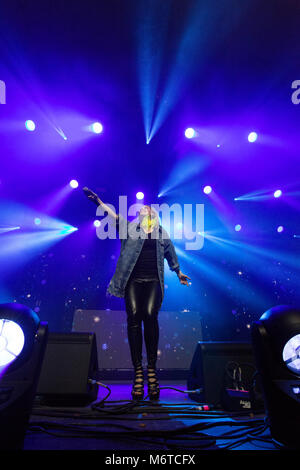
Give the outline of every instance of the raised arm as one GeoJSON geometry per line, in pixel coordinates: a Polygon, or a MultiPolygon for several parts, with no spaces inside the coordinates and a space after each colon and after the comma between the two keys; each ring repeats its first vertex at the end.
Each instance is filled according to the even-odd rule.
{"type": "Polygon", "coordinates": [[[100,199],[98,195],[88,188],[84,186],[83,190],[86,196],[98,206],[101,205],[105,212],[106,211],[112,218],[117,219],[118,219],[118,214],[117,214],[108,206],[100,199]]]}

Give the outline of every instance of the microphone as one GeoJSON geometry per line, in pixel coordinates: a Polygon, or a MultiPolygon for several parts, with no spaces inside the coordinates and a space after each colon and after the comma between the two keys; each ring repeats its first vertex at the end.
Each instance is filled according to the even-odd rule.
{"type": "Polygon", "coordinates": [[[85,193],[91,194],[92,192],[90,189],[85,186],[86,187],[83,187],[84,194],[85,193]]]}
{"type": "Polygon", "coordinates": [[[91,190],[85,186],[83,189],[84,194],[98,206],[99,204],[99,199],[96,193],[95,193],[91,190]]]}

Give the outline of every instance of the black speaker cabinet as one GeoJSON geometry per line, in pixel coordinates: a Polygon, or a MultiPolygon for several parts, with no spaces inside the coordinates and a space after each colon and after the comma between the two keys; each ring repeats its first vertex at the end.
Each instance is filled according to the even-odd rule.
{"type": "Polygon", "coordinates": [[[248,397],[243,400],[243,395],[242,391],[238,394],[235,390],[233,383],[238,384],[240,389],[241,382],[245,389],[250,387],[256,370],[254,357],[252,351],[252,345],[248,343],[218,342],[204,342],[200,341],[197,345],[191,364],[187,382],[188,390],[202,389],[200,393],[193,393],[189,394],[190,398],[195,401],[212,405],[217,408],[222,408],[224,393],[227,389],[230,395],[229,400],[235,400],[234,395],[240,395],[239,401],[247,403],[248,397]],[[242,372],[240,381],[238,375],[234,370],[239,370],[238,365],[242,372]]]}
{"type": "Polygon", "coordinates": [[[98,372],[97,350],[95,334],[89,333],[50,333],[49,336],[39,382],[37,392],[37,397],[42,404],[64,406],[83,406],[97,399],[98,386],[89,383],[89,379],[95,379],[98,372]]]}
{"type": "Polygon", "coordinates": [[[24,439],[28,424],[41,370],[42,364],[47,342],[48,326],[45,322],[41,322],[35,335],[32,347],[29,351],[29,355],[23,362],[21,354],[17,360],[10,365],[0,378],[0,450],[22,450],[24,439]],[[22,362],[17,366],[18,359],[22,362]]]}

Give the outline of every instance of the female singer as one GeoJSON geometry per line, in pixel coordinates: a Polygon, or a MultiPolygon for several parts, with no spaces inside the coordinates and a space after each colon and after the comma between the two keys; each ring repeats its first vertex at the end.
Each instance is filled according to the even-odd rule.
{"type": "Polygon", "coordinates": [[[126,238],[122,237],[121,250],[114,275],[110,282],[107,290],[109,294],[119,297],[124,297],[127,315],[127,325],[128,339],[133,367],[135,372],[134,381],[131,394],[134,400],[142,400],[144,396],[144,379],[142,363],[142,321],[144,325],[144,336],[147,358],[147,371],[148,393],[150,400],[159,400],[159,386],[156,371],[157,353],[159,336],[158,315],[164,295],[164,258],[166,258],[170,269],[176,273],[181,284],[188,285],[189,277],[181,272],[174,246],[167,233],[159,223],[158,215],[151,206],[146,205],[141,208],[139,214],[139,222],[128,222],[120,215],[115,213],[112,209],[102,202],[98,195],[84,187],[84,192],[90,200],[99,205],[115,220],[118,231],[126,231],[126,238]]]}

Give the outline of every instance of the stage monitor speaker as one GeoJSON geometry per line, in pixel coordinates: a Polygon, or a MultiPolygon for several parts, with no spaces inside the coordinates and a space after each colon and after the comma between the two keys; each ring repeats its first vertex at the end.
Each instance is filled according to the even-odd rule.
{"type": "Polygon", "coordinates": [[[50,333],[49,336],[37,391],[37,398],[41,404],[64,406],[84,406],[97,399],[98,386],[95,384],[90,384],[88,379],[95,379],[98,372],[97,348],[95,334],[91,333],[50,333]]]}
{"type": "MultiPolygon", "coordinates": [[[[110,370],[114,376],[118,373],[129,371],[128,379],[131,378],[132,364],[128,343],[127,326],[127,318],[126,311],[122,310],[85,310],[77,309],[74,315],[72,331],[74,332],[87,331],[96,333],[99,366],[102,380],[110,370]]],[[[158,370],[170,370],[170,379],[173,373],[182,369],[185,382],[189,370],[191,358],[194,352],[194,346],[198,341],[203,339],[202,334],[202,320],[199,312],[186,310],[188,311],[160,311],[159,316],[159,341],[157,367],[158,370]]],[[[146,363],[146,350],[143,343],[143,358],[146,363]]]]}
{"type": "Polygon", "coordinates": [[[200,341],[197,345],[191,364],[187,382],[188,390],[198,390],[198,393],[190,393],[189,395],[192,400],[210,405],[214,407],[228,410],[237,411],[241,409],[251,409],[259,407],[256,399],[254,400],[252,389],[253,380],[256,370],[254,357],[251,343],[217,342],[204,342],[200,341]]]}

